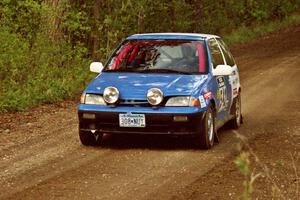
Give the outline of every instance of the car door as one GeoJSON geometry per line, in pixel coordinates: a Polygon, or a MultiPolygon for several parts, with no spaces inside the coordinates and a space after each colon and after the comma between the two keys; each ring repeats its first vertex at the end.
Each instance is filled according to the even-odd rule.
{"type": "MultiPolygon", "coordinates": [[[[232,101],[232,85],[231,87],[229,76],[215,76],[214,78],[216,82],[217,90],[216,100],[217,118],[217,124],[219,121],[225,123],[227,119],[229,116],[229,112],[232,101]]],[[[213,71],[218,65],[226,65],[226,61],[222,52],[221,47],[217,40],[213,38],[209,40],[209,45],[212,62],[213,71]]]]}

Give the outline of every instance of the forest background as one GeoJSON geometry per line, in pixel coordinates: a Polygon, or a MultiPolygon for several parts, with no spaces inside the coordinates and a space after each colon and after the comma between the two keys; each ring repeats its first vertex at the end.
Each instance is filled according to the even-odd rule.
{"type": "Polygon", "coordinates": [[[19,111],[26,109],[41,103],[50,103],[63,100],[77,98],[84,87],[94,75],[90,73],[88,69],[89,63],[96,60],[104,62],[118,43],[127,36],[136,33],[159,32],[194,32],[218,34],[225,37],[228,43],[232,44],[242,42],[259,34],[278,29],[293,23],[300,23],[300,0],[221,0],[217,1],[199,0],[87,0],[0,0],[0,112],[19,111]]]}

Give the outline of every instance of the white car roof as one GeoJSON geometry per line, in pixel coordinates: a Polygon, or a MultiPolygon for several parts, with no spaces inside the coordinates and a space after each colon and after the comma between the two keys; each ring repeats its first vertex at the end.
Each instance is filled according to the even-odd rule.
{"type": "Polygon", "coordinates": [[[220,38],[219,36],[210,34],[194,33],[145,33],[143,34],[135,34],[128,37],[127,39],[165,39],[202,39],[219,38],[220,38]]]}

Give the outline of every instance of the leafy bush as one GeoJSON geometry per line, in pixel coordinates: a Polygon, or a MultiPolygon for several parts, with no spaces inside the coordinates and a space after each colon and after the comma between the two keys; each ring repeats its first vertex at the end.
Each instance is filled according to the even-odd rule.
{"type": "Polygon", "coordinates": [[[1,70],[0,72],[1,82],[0,110],[4,111],[21,110],[42,102],[53,102],[73,97],[74,93],[78,92],[83,86],[88,77],[88,71],[86,68],[88,65],[87,59],[83,59],[78,52],[65,43],[64,42],[57,44],[50,40],[43,38],[38,38],[32,47],[30,49],[28,43],[21,40],[15,35],[1,30],[0,33],[0,39],[5,42],[0,44],[0,64],[1,70]]]}
{"type": "Polygon", "coordinates": [[[84,83],[88,78],[88,70],[85,69],[88,64],[87,60],[84,56],[87,49],[79,46],[72,46],[63,39],[54,40],[49,33],[51,10],[45,5],[37,1],[12,1],[6,0],[0,4],[4,14],[1,18],[0,31],[0,67],[0,111],[9,111],[22,110],[42,102],[53,102],[73,97],[76,92],[83,88],[84,83]]]}

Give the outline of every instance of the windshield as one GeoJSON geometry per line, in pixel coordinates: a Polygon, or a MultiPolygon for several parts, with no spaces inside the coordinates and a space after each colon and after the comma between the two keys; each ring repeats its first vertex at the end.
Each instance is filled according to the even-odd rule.
{"type": "Polygon", "coordinates": [[[192,74],[207,73],[207,56],[205,47],[203,41],[172,40],[128,40],[114,53],[104,71],[118,71],[131,72],[154,73],[177,73],[192,74]]]}

